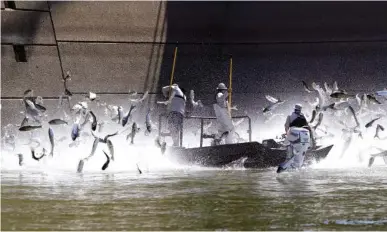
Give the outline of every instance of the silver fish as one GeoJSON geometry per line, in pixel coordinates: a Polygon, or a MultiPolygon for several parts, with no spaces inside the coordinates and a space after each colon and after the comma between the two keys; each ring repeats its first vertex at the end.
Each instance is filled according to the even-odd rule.
{"type": "Polygon", "coordinates": [[[137,163],[136,164],[137,169],[140,175],[141,173],[142,175],[142,172],[137,163]]]}
{"type": "Polygon", "coordinates": [[[45,153],[45,148],[43,154],[39,157],[36,156],[35,151],[35,150],[31,148],[31,152],[32,156],[33,159],[38,161],[43,158],[46,154],[45,153]]]}
{"type": "Polygon", "coordinates": [[[305,81],[302,81],[303,86],[306,92],[311,93],[312,91],[308,86],[305,81]]]}
{"type": "Polygon", "coordinates": [[[123,109],[120,105],[118,108],[118,116],[117,114],[118,118],[118,124],[120,124],[122,119],[123,113],[123,109]]]}
{"type": "Polygon", "coordinates": [[[48,122],[50,125],[59,125],[63,124],[67,125],[69,124],[65,121],[61,119],[53,119],[48,122]]]}
{"type": "Polygon", "coordinates": [[[147,91],[143,94],[142,98],[138,99],[128,99],[132,102],[141,103],[142,102],[148,97],[149,93],[149,91],[147,91]]]}
{"type": "Polygon", "coordinates": [[[376,138],[380,139],[379,134],[380,131],[384,131],[384,127],[379,124],[377,124],[376,131],[374,138],[376,138]]]}
{"type": "Polygon", "coordinates": [[[140,128],[138,128],[136,123],[135,121],[132,125],[132,129],[130,133],[128,135],[126,139],[127,141],[130,137],[131,139],[131,144],[134,144],[134,140],[135,136],[140,130],[140,128]]]}
{"type": "Polygon", "coordinates": [[[157,147],[161,149],[162,154],[164,154],[166,150],[166,143],[165,141],[163,142],[160,141],[160,137],[158,137],[155,139],[155,143],[157,147]]]}
{"type": "Polygon", "coordinates": [[[379,117],[377,118],[376,118],[367,123],[365,126],[367,128],[371,127],[375,121],[376,121],[381,118],[379,117]]]}
{"type": "Polygon", "coordinates": [[[97,127],[97,120],[95,114],[91,111],[89,111],[89,113],[92,117],[92,123],[91,127],[92,131],[95,131],[97,127]]]}
{"type": "Polygon", "coordinates": [[[54,140],[54,135],[53,131],[51,127],[49,127],[48,132],[50,142],[51,146],[51,148],[50,155],[53,156],[54,150],[54,145],[55,147],[54,140]]]}
{"type": "Polygon", "coordinates": [[[24,93],[23,96],[25,97],[30,94],[32,94],[33,91],[31,89],[27,89],[24,93]]]}
{"type": "Polygon", "coordinates": [[[85,160],[84,162],[84,160],[80,160],[77,168],[77,173],[81,173],[83,170],[85,160]]]}
{"type": "Polygon", "coordinates": [[[112,142],[108,139],[106,142],[108,148],[111,156],[111,160],[115,161],[114,160],[114,148],[112,142]]]}
{"type": "Polygon", "coordinates": [[[335,107],[335,103],[333,103],[326,106],[324,106],[323,105],[322,110],[325,111],[328,109],[333,109],[334,110],[335,109],[334,105],[335,107]]]}
{"type": "Polygon", "coordinates": [[[107,160],[102,167],[102,170],[106,170],[106,169],[108,166],[110,162],[110,158],[106,153],[104,150],[103,152],[105,155],[107,159],[107,160]]]}
{"type": "Polygon", "coordinates": [[[25,116],[20,126],[21,127],[23,127],[27,125],[28,121],[28,117],[26,116],[25,116]]]}
{"type": "Polygon", "coordinates": [[[19,162],[18,161],[20,167],[21,166],[23,165],[23,154],[19,153],[20,154],[17,154],[19,162]]]}
{"type": "Polygon", "coordinates": [[[352,115],[355,121],[357,126],[360,127],[360,124],[356,116],[356,114],[354,110],[350,104],[348,107],[349,108],[352,115]]]}
{"type": "Polygon", "coordinates": [[[124,127],[127,123],[130,117],[132,112],[135,108],[136,107],[135,105],[131,105],[130,109],[125,117],[122,118],[122,126],[124,127]]]}
{"type": "Polygon", "coordinates": [[[369,101],[375,104],[383,104],[375,98],[374,94],[367,94],[366,96],[369,101]]]}
{"type": "Polygon", "coordinates": [[[93,137],[98,138],[99,142],[106,143],[107,143],[108,138],[113,136],[118,135],[118,131],[116,132],[115,133],[106,135],[103,139],[99,137],[98,137],[92,132],[91,132],[93,136],[93,137]]]}
{"type": "Polygon", "coordinates": [[[203,107],[203,105],[201,101],[202,100],[195,101],[195,97],[194,90],[190,90],[190,99],[189,99],[191,104],[194,108],[199,107],[203,107]]]}
{"type": "Polygon", "coordinates": [[[316,116],[317,112],[318,111],[314,110],[312,112],[312,117],[309,123],[312,123],[314,120],[316,116]]]}
{"type": "Polygon", "coordinates": [[[317,127],[321,125],[323,118],[323,114],[321,111],[318,116],[318,120],[315,126],[313,127],[315,131],[317,128],[317,127]]]}
{"type": "Polygon", "coordinates": [[[275,98],[269,95],[267,95],[265,96],[267,100],[271,102],[271,104],[267,106],[263,109],[263,113],[269,112],[270,111],[277,107],[279,105],[285,102],[285,101],[278,99],[275,98]]]}
{"type": "Polygon", "coordinates": [[[24,126],[19,128],[19,131],[31,131],[36,129],[40,129],[43,127],[40,125],[36,126],[24,126]]]}

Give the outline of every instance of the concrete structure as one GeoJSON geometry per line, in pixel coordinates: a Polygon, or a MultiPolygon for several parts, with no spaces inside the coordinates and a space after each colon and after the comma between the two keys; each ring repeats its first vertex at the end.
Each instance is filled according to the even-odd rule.
{"type": "Polygon", "coordinates": [[[233,55],[233,83],[234,101],[242,111],[255,112],[264,106],[264,93],[287,98],[302,89],[301,80],[337,82],[346,90],[375,90],[382,85],[387,87],[387,3],[383,2],[239,2],[52,2],[15,2],[16,10],[3,9],[7,5],[2,1],[1,20],[2,64],[2,122],[6,123],[17,114],[6,107],[15,103],[8,98],[20,97],[25,89],[33,88],[37,94],[47,97],[55,97],[63,92],[61,79],[64,72],[70,71],[73,76],[68,88],[75,92],[88,92],[123,93],[130,89],[140,92],[149,91],[160,94],[160,86],[169,84],[175,42],[179,41],[179,50],[175,73],[176,81],[188,90],[192,87],[197,93],[197,98],[203,99],[204,104],[211,104],[214,90],[219,82],[228,82],[229,54],[233,55]],[[16,62],[12,44],[25,44],[27,63],[16,62]]]}

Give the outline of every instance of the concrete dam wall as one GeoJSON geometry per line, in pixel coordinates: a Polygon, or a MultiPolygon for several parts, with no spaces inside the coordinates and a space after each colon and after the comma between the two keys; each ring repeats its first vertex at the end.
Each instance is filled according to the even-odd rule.
{"type": "MultiPolygon", "coordinates": [[[[1,71],[2,123],[19,122],[24,117],[19,112],[23,109],[19,100],[25,89],[32,88],[36,94],[48,98],[44,101],[48,108],[57,104],[56,98],[64,92],[62,78],[68,70],[73,76],[68,87],[75,95],[72,100],[72,104],[83,98],[81,94],[91,91],[103,94],[100,99],[125,102],[129,89],[142,93],[148,90],[153,94],[144,108],[155,107],[155,99],[161,99],[160,86],[168,85],[172,66],[174,49],[178,41],[178,52],[175,73],[175,81],[186,90],[195,89],[197,99],[202,99],[207,108],[195,113],[205,115],[213,115],[211,106],[216,86],[220,81],[228,84],[229,56],[233,56],[233,102],[240,110],[234,114],[248,113],[253,119],[261,117],[258,113],[267,103],[263,95],[268,94],[294,102],[306,99],[307,93],[303,91],[301,80],[332,83],[336,79],[340,86],[348,91],[372,91],[387,87],[387,4],[382,2],[180,2],[33,2],[2,1],[1,20],[1,71]],[[18,62],[15,57],[14,45],[23,45],[27,62],[18,62]]],[[[281,107],[285,111],[291,110],[292,104],[281,107]]]]}

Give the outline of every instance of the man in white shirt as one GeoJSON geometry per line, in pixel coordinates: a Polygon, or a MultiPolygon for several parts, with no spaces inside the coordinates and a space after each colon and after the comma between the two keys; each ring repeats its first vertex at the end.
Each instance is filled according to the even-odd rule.
{"type": "Polygon", "coordinates": [[[176,83],[171,86],[163,86],[162,91],[163,95],[168,99],[164,104],[168,105],[168,118],[167,116],[168,125],[171,135],[173,142],[173,146],[179,146],[180,134],[181,129],[182,131],[183,120],[185,113],[186,97],[182,91],[176,83]]]}
{"type": "Polygon", "coordinates": [[[228,107],[228,100],[227,102],[228,94],[228,90],[225,84],[224,83],[220,83],[217,88],[217,93],[215,97],[215,102],[213,105],[218,124],[218,137],[225,137],[225,143],[228,144],[236,142],[234,141],[234,137],[235,129],[231,118],[229,114],[228,107]]]}

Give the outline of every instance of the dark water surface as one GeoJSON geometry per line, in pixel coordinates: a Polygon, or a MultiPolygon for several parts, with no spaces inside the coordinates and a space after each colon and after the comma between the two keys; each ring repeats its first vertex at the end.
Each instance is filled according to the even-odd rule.
{"type": "Polygon", "coordinates": [[[154,173],[146,172],[141,175],[131,172],[75,174],[71,172],[48,173],[44,172],[12,171],[3,171],[1,175],[1,220],[1,230],[334,230],[387,230],[387,167],[382,167],[369,168],[326,169],[310,169],[295,173],[276,174],[274,169],[260,170],[175,170],[154,173]]]}

